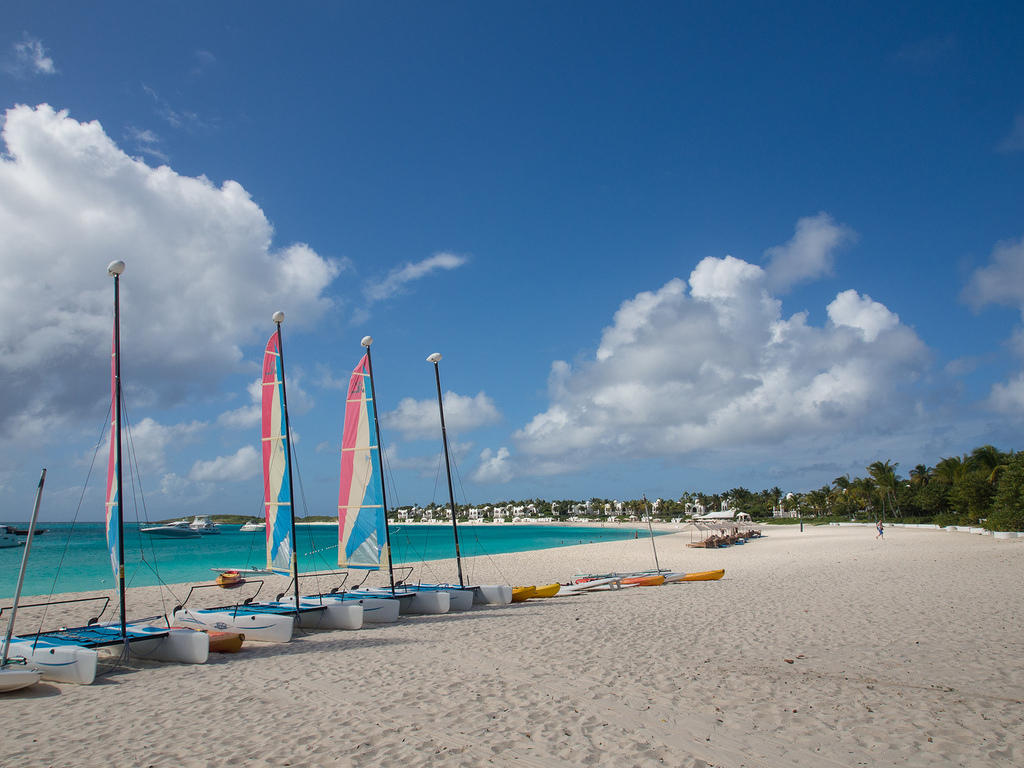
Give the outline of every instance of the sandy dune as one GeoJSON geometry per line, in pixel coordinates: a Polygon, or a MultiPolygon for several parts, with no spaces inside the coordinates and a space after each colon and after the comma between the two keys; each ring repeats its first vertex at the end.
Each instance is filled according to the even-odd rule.
{"type": "MultiPolygon", "coordinates": [[[[2,765],[305,766],[712,766],[1012,766],[1024,761],[1024,540],[996,541],[988,536],[890,528],[881,542],[870,528],[766,527],[766,538],[726,550],[687,549],[687,532],[657,539],[662,566],[689,571],[726,567],[725,580],[550,599],[437,617],[412,617],[354,632],[312,633],[284,645],[248,645],[239,655],[212,655],[209,665],[194,667],[140,663],[110,672],[88,687],[44,683],[29,691],[5,695],[2,765]]],[[[568,580],[574,572],[650,568],[651,542],[642,539],[473,559],[466,570],[476,582],[542,583],[568,580]]],[[[132,615],[161,608],[158,589],[132,590],[132,615]]],[[[433,576],[453,578],[452,563],[432,563],[433,576]]]]}

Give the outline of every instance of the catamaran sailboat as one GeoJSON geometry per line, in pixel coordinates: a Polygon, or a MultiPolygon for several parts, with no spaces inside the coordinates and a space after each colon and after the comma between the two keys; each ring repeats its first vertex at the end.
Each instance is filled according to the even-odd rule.
{"type": "Polygon", "coordinates": [[[287,602],[281,600],[258,602],[247,601],[241,604],[205,609],[185,608],[188,598],[173,611],[174,623],[195,628],[237,631],[244,633],[247,639],[282,643],[291,639],[295,623],[306,629],[360,629],[363,621],[363,606],[327,600],[305,601],[300,598],[297,575],[299,571],[292,492],[291,451],[281,333],[284,312],[276,312],[273,317],[277,329],[267,343],[264,358],[262,388],[262,434],[267,553],[267,569],[278,574],[291,575],[294,586],[293,599],[287,602]]]}
{"type": "MultiPolygon", "coordinates": [[[[205,664],[209,651],[209,641],[206,635],[191,630],[151,625],[150,620],[128,622],[126,608],[122,495],[122,405],[120,371],[119,278],[125,268],[124,261],[114,261],[108,267],[108,274],[114,278],[114,320],[111,362],[111,406],[112,418],[107,479],[106,508],[107,543],[113,572],[118,583],[120,615],[119,622],[101,624],[95,618],[84,626],[21,635],[10,640],[10,653],[24,657],[41,669],[43,678],[60,682],[90,684],[96,675],[97,649],[121,649],[124,654],[154,660],[205,664]]],[[[101,617],[110,598],[95,598],[102,601],[101,617]]],[[[54,601],[50,606],[82,601],[54,601]]]]}

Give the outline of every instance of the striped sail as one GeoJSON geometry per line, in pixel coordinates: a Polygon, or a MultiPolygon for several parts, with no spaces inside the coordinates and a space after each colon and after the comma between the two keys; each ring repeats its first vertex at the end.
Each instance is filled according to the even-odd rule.
{"type": "Polygon", "coordinates": [[[378,569],[386,546],[385,514],[376,440],[376,426],[373,407],[373,390],[368,368],[368,356],[364,355],[352,373],[347,394],[342,444],[338,510],[339,516],[339,565],[343,567],[369,569],[378,569]]]}
{"type": "Polygon", "coordinates": [[[263,366],[262,391],[262,444],[267,546],[267,568],[278,573],[291,574],[293,565],[291,533],[292,497],[288,474],[284,411],[283,369],[278,344],[278,337],[275,332],[267,343],[263,366]]]}
{"type": "Polygon", "coordinates": [[[111,362],[111,422],[109,444],[109,454],[105,506],[106,536],[113,574],[116,580],[119,576],[120,567],[119,556],[119,531],[118,520],[120,500],[118,493],[117,477],[118,471],[117,387],[116,335],[112,341],[111,362]]]}

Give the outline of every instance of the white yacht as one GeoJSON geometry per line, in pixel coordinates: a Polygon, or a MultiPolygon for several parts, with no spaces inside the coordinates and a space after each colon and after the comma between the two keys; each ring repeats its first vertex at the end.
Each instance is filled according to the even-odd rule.
{"type": "Polygon", "coordinates": [[[203,535],[220,533],[220,526],[210,520],[209,516],[204,516],[196,515],[188,525],[191,530],[196,531],[203,535]]]}
{"type": "Polygon", "coordinates": [[[240,532],[263,532],[266,528],[266,523],[263,521],[248,521],[240,527],[240,532]]]}
{"type": "Polygon", "coordinates": [[[189,522],[184,520],[180,520],[169,523],[140,529],[142,533],[171,538],[198,538],[201,534],[197,531],[192,529],[189,522]]]}

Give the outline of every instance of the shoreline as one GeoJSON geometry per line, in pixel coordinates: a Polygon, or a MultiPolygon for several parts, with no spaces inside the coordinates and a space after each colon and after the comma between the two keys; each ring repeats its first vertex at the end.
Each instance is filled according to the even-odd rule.
{"type": "MultiPolygon", "coordinates": [[[[1024,628],[1024,593],[1016,587],[1024,562],[1024,541],[895,527],[881,541],[862,526],[763,526],[764,538],[725,549],[687,549],[687,531],[657,537],[661,566],[690,572],[725,567],[724,580],[547,599],[436,617],[410,617],[352,632],[309,632],[284,645],[247,643],[238,655],[215,655],[201,666],[136,662],[87,687],[44,683],[4,699],[19,725],[5,738],[5,756],[11,764],[27,766],[127,763],[157,766],[226,766],[244,761],[257,766],[428,766],[527,765],[760,768],[860,764],[950,768],[961,765],[1012,766],[1024,759],[1024,673],[1017,650],[1024,628]],[[288,729],[254,729],[255,712],[289,711],[288,729]]],[[[549,583],[582,572],[641,570],[652,567],[651,542],[642,538],[474,558],[463,565],[473,583],[549,583]]],[[[153,586],[129,590],[129,616],[166,605],[172,596],[153,586]]],[[[422,578],[455,578],[452,559],[423,566],[422,578]]]]}

